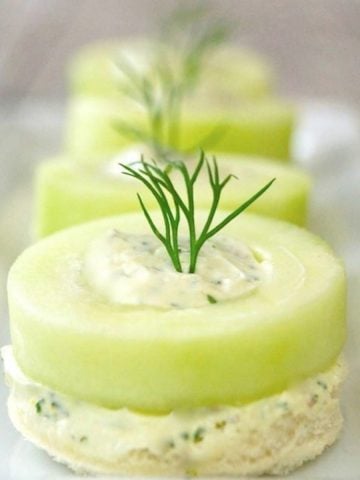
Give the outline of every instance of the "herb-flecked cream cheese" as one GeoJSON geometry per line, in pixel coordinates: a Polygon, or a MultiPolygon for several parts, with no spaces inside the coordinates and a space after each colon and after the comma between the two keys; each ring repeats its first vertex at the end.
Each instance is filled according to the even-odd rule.
{"type": "MultiPolygon", "coordinates": [[[[128,305],[144,305],[167,308],[193,308],[238,298],[253,293],[269,274],[270,266],[268,261],[264,259],[258,260],[252,250],[245,244],[235,239],[219,236],[208,241],[200,251],[195,273],[179,272],[175,270],[170,258],[164,247],[157,238],[151,235],[136,235],[112,230],[92,242],[86,253],[84,267],[85,275],[90,286],[113,303],[128,305]]],[[[189,244],[184,238],[180,238],[179,246],[181,263],[185,268],[189,263],[189,244]]]]}
{"type": "Polygon", "coordinates": [[[167,459],[172,455],[176,455],[184,465],[196,469],[211,464],[232,449],[249,454],[249,458],[261,458],[261,452],[278,457],[280,462],[301,452],[301,459],[311,458],[323,441],[321,434],[324,422],[327,431],[337,436],[341,424],[338,391],[346,371],[343,361],[339,361],[328,370],[305,380],[283,392],[246,405],[227,405],[174,411],[164,415],[148,415],[124,408],[111,410],[64,395],[32,380],[21,371],[13,355],[11,346],[2,348],[6,378],[11,390],[9,407],[25,419],[29,431],[34,432],[37,438],[43,437],[66,445],[71,452],[76,452],[77,457],[102,458],[105,463],[134,451],[149,452],[149,455],[167,459]],[[306,442],[310,437],[308,431],[313,426],[316,433],[312,442],[306,442]]]}

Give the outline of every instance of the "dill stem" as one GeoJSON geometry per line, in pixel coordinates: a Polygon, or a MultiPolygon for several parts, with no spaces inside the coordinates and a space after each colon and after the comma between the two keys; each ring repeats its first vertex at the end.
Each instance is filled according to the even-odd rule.
{"type": "Polygon", "coordinates": [[[176,214],[175,219],[172,219],[171,224],[171,228],[173,252],[174,259],[173,262],[175,267],[178,272],[182,272],[183,271],[180,259],[180,257],[178,239],[179,237],[178,230],[180,219],[180,210],[177,204],[175,206],[176,210],[176,214]]]}
{"type": "Polygon", "coordinates": [[[138,171],[127,165],[122,165],[126,174],[142,182],[151,192],[159,205],[163,218],[165,232],[161,233],[155,224],[140,195],[137,194],[142,210],[151,229],[164,246],[176,271],[183,272],[183,267],[180,260],[179,243],[179,227],[182,214],[184,215],[187,222],[190,257],[187,271],[191,274],[195,272],[199,254],[205,242],[215,235],[267,191],[276,179],[271,180],[214,226],[212,225],[220,200],[221,195],[224,188],[234,175],[230,174],[221,181],[216,159],[214,156],[211,164],[205,157],[204,152],[201,152],[199,160],[191,176],[185,163],[181,161],[173,164],[182,175],[186,190],[186,200],[183,199],[175,187],[166,170],[159,167],[154,163],[150,164],[141,159],[143,169],[138,171]],[[207,218],[198,238],[196,232],[196,219],[194,187],[204,163],[206,164],[209,183],[213,193],[213,197],[207,218]],[[172,199],[169,204],[168,195],[172,199]]]}
{"type": "Polygon", "coordinates": [[[175,87],[176,92],[172,94],[170,112],[169,118],[168,139],[168,144],[172,146],[175,150],[179,150],[181,134],[180,130],[181,124],[181,114],[183,98],[183,92],[180,86],[175,87]]]}

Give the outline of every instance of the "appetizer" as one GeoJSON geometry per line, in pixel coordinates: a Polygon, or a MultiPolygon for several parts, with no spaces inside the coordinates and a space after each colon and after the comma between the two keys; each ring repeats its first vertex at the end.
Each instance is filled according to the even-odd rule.
{"type": "MultiPolygon", "coordinates": [[[[168,47],[164,50],[163,42],[159,40],[133,37],[133,39],[101,42],[85,46],[74,56],[69,65],[68,78],[71,93],[74,97],[83,96],[118,99],[121,93],[117,82],[121,79],[117,66],[117,60],[124,58],[143,68],[149,68],[149,60],[154,56],[155,52],[160,50],[164,55],[164,60],[175,63],[177,55],[168,47]]],[[[203,59],[204,63],[201,74],[206,80],[197,87],[197,94],[208,98],[213,95],[218,95],[220,85],[225,98],[235,96],[249,100],[257,100],[268,97],[273,94],[274,75],[271,67],[263,57],[256,53],[231,44],[219,43],[209,56],[203,59]]]]}
{"type": "Polygon", "coordinates": [[[160,211],[149,211],[144,195],[137,194],[142,212],[99,220],[60,232],[33,245],[21,255],[10,272],[8,287],[12,345],[3,349],[7,379],[10,387],[9,414],[15,426],[30,440],[76,471],[143,474],[234,475],[284,474],[315,457],[336,440],[342,424],[338,393],[344,374],[344,364],[340,357],[345,337],[345,282],[343,266],[325,243],[316,236],[289,223],[241,212],[271,191],[274,178],[232,211],[218,211],[219,200],[230,183],[237,181],[230,175],[222,175],[215,159],[206,159],[203,153],[193,169],[179,159],[166,166],[142,160],[139,167],[122,164],[125,174],[146,186],[155,198],[160,211]],[[213,200],[208,210],[197,210],[194,191],[204,169],[207,174],[213,200]],[[173,183],[168,169],[175,170],[184,183],[183,191],[173,183]]]}
{"type": "MultiPolygon", "coordinates": [[[[186,14],[177,15],[165,21],[166,27],[158,39],[131,40],[87,47],[75,57],[70,66],[70,97],[66,130],[66,144],[69,154],[86,163],[95,162],[115,153],[137,137],[137,126],[146,124],[149,117],[149,108],[144,108],[144,101],[151,104],[151,114],[161,123],[163,114],[172,116],[173,129],[180,120],[182,124],[181,132],[172,132],[168,139],[169,146],[185,151],[197,146],[222,152],[268,156],[284,160],[289,159],[289,147],[295,116],[293,106],[287,102],[270,96],[272,80],[269,66],[256,55],[226,44],[229,28],[220,20],[211,18],[203,12],[196,13],[193,8],[186,14]],[[122,129],[122,135],[118,135],[116,126],[130,121],[134,127],[129,137],[122,129]],[[151,99],[148,90],[149,82],[157,82],[156,95],[151,99]],[[226,135],[217,135],[219,131],[226,131],[226,135]],[[162,95],[165,88],[167,95],[162,95]]],[[[163,134],[159,127],[156,132],[149,131],[157,140],[163,134]]]]}
{"type": "MultiPolygon", "coordinates": [[[[133,180],[122,175],[123,169],[118,163],[136,165],[141,154],[152,153],[146,145],[134,145],[98,166],[81,166],[67,158],[61,157],[45,162],[37,167],[35,183],[35,214],[33,231],[37,239],[61,229],[94,219],[138,210],[138,203],[134,192],[136,185],[133,180]]],[[[309,176],[299,168],[283,165],[273,160],[238,156],[222,155],[218,158],[223,174],[233,173],[238,179],[230,184],[221,199],[220,208],[233,209],[240,202],[244,200],[254,191],[275,176],[277,181],[267,195],[250,206],[251,211],[303,225],[306,223],[309,192],[311,184],[309,176]]],[[[196,191],[196,199],[198,207],[209,207],[212,199],[205,173],[201,172],[196,191]]],[[[146,188],[139,188],[150,209],[157,205],[146,188]]],[[[178,185],[180,180],[177,171],[172,171],[171,179],[178,185]]],[[[194,157],[185,160],[191,169],[194,164],[194,157]]]]}

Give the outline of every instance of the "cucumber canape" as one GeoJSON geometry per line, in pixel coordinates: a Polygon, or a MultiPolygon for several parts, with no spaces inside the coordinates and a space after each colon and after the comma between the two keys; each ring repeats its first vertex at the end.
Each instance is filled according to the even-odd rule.
{"type": "MultiPolygon", "coordinates": [[[[45,162],[37,168],[35,190],[36,196],[34,231],[37,238],[44,236],[64,228],[98,218],[138,210],[138,202],[133,192],[138,186],[121,174],[122,170],[119,163],[139,162],[142,152],[146,152],[146,147],[134,146],[119,154],[106,164],[92,168],[78,165],[64,157],[45,162]]],[[[233,173],[237,178],[224,193],[220,206],[225,209],[231,209],[248,197],[250,193],[275,176],[277,181],[265,197],[260,199],[250,207],[252,211],[302,225],[306,223],[308,200],[311,182],[309,176],[298,168],[280,164],[275,161],[237,156],[222,155],[218,158],[223,173],[233,173]]],[[[211,193],[203,175],[197,186],[196,197],[198,207],[209,207],[211,200],[211,193]]],[[[155,206],[153,199],[140,187],[151,209],[155,206]]],[[[172,177],[175,181],[179,180],[175,171],[172,177]]],[[[190,165],[194,162],[189,160],[190,165]]]]}
{"type": "Polygon", "coordinates": [[[202,155],[192,172],[181,160],[171,164],[184,181],[185,192],[175,186],[167,169],[142,161],[141,170],[123,164],[125,173],[148,187],[161,210],[149,212],[144,194],[138,196],[144,215],[137,213],[99,220],[57,233],[37,243],[22,254],[10,272],[8,287],[12,343],[3,353],[10,390],[9,413],[16,427],[34,442],[74,469],[96,472],[151,474],[245,474],[286,473],[319,454],[336,439],[342,424],[338,392],[345,370],[339,358],[345,339],[345,282],[343,266],[327,245],[313,234],[287,223],[251,214],[238,215],[261,196],[270,194],[273,179],[232,212],[216,211],[223,191],[231,181],[231,174],[221,178],[216,161],[210,162],[202,155]],[[206,168],[213,196],[209,210],[197,210],[193,187],[206,168]]]}
{"type": "MultiPolygon", "coordinates": [[[[164,48],[151,39],[140,38],[124,41],[101,42],[85,47],[76,54],[69,65],[68,75],[70,92],[72,96],[84,96],[117,99],[120,95],[119,83],[121,79],[115,63],[124,56],[134,64],[146,67],[156,48],[164,48]]],[[[265,59],[254,52],[245,50],[234,46],[221,46],[212,52],[205,60],[202,75],[207,81],[200,84],[198,94],[208,98],[214,95],[218,95],[221,87],[224,99],[234,97],[257,100],[273,93],[273,71],[265,59]]],[[[174,60],[175,54],[169,60],[174,60]]]]}
{"type": "Polygon", "coordinates": [[[202,12],[189,11],[179,19],[167,19],[165,31],[160,39],[144,39],[95,45],[86,48],[77,55],[71,63],[69,75],[71,96],[69,103],[66,133],[66,145],[69,153],[79,161],[87,163],[101,161],[104,156],[114,153],[135,138],[139,141],[138,131],[146,129],[155,117],[158,127],[155,131],[150,127],[146,133],[164,144],[162,137],[167,130],[171,131],[167,139],[168,146],[184,151],[198,147],[231,153],[239,153],[268,156],[285,160],[289,158],[289,146],[294,120],[294,109],[289,103],[269,96],[272,89],[272,72],[264,60],[256,55],[225,43],[229,28],[218,18],[210,19],[202,12]],[[132,127],[133,138],[123,131],[120,136],[116,127],[125,122],[132,127]],[[149,83],[155,85],[154,92],[149,92],[149,83]],[[181,119],[181,131],[174,132],[181,119]],[[168,116],[167,121],[168,125],[164,125],[164,116],[168,116]],[[226,131],[226,136],[217,134],[226,131]]]}

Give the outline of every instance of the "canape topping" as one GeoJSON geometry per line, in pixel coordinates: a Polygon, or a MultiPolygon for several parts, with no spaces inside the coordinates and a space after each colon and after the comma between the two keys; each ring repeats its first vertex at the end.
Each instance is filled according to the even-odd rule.
{"type": "Polygon", "coordinates": [[[108,159],[102,164],[100,166],[98,173],[108,178],[114,178],[121,179],[122,181],[128,179],[133,180],[123,175],[125,171],[124,167],[121,167],[119,164],[130,166],[133,168],[141,168],[141,164],[138,159],[142,156],[146,156],[147,157],[151,155],[151,152],[148,146],[144,144],[134,144],[108,159]]]}
{"type": "MultiPolygon", "coordinates": [[[[152,235],[133,235],[114,230],[93,241],[86,254],[85,269],[87,278],[92,287],[114,303],[134,305],[148,305],[169,308],[190,308],[213,304],[251,294],[266,277],[271,267],[266,260],[258,261],[253,253],[248,247],[237,240],[225,237],[219,237],[208,242],[201,251],[198,258],[196,274],[176,272],[164,247],[152,235]]],[[[179,239],[179,258],[182,263],[188,263],[190,255],[189,244],[183,236],[179,239]]]]}
{"type": "Polygon", "coordinates": [[[235,175],[230,174],[221,178],[216,158],[208,159],[202,150],[199,159],[192,173],[183,161],[170,156],[165,167],[158,166],[155,162],[150,163],[141,158],[140,167],[134,168],[128,165],[120,164],[125,170],[124,174],[140,181],[151,193],[155,199],[161,212],[163,221],[163,229],[155,224],[140,194],[137,194],[142,211],[153,233],[165,248],[176,271],[181,272],[195,273],[200,251],[209,240],[245,210],[268,190],[275,180],[275,177],[216,224],[216,214],[224,188],[235,175]],[[212,197],[207,216],[203,225],[199,225],[196,218],[195,185],[203,168],[207,171],[207,178],[212,197]],[[179,240],[179,233],[182,221],[187,225],[187,239],[189,247],[189,260],[186,266],[180,259],[179,240]],[[168,173],[175,168],[182,179],[175,184],[168,173]]]}

